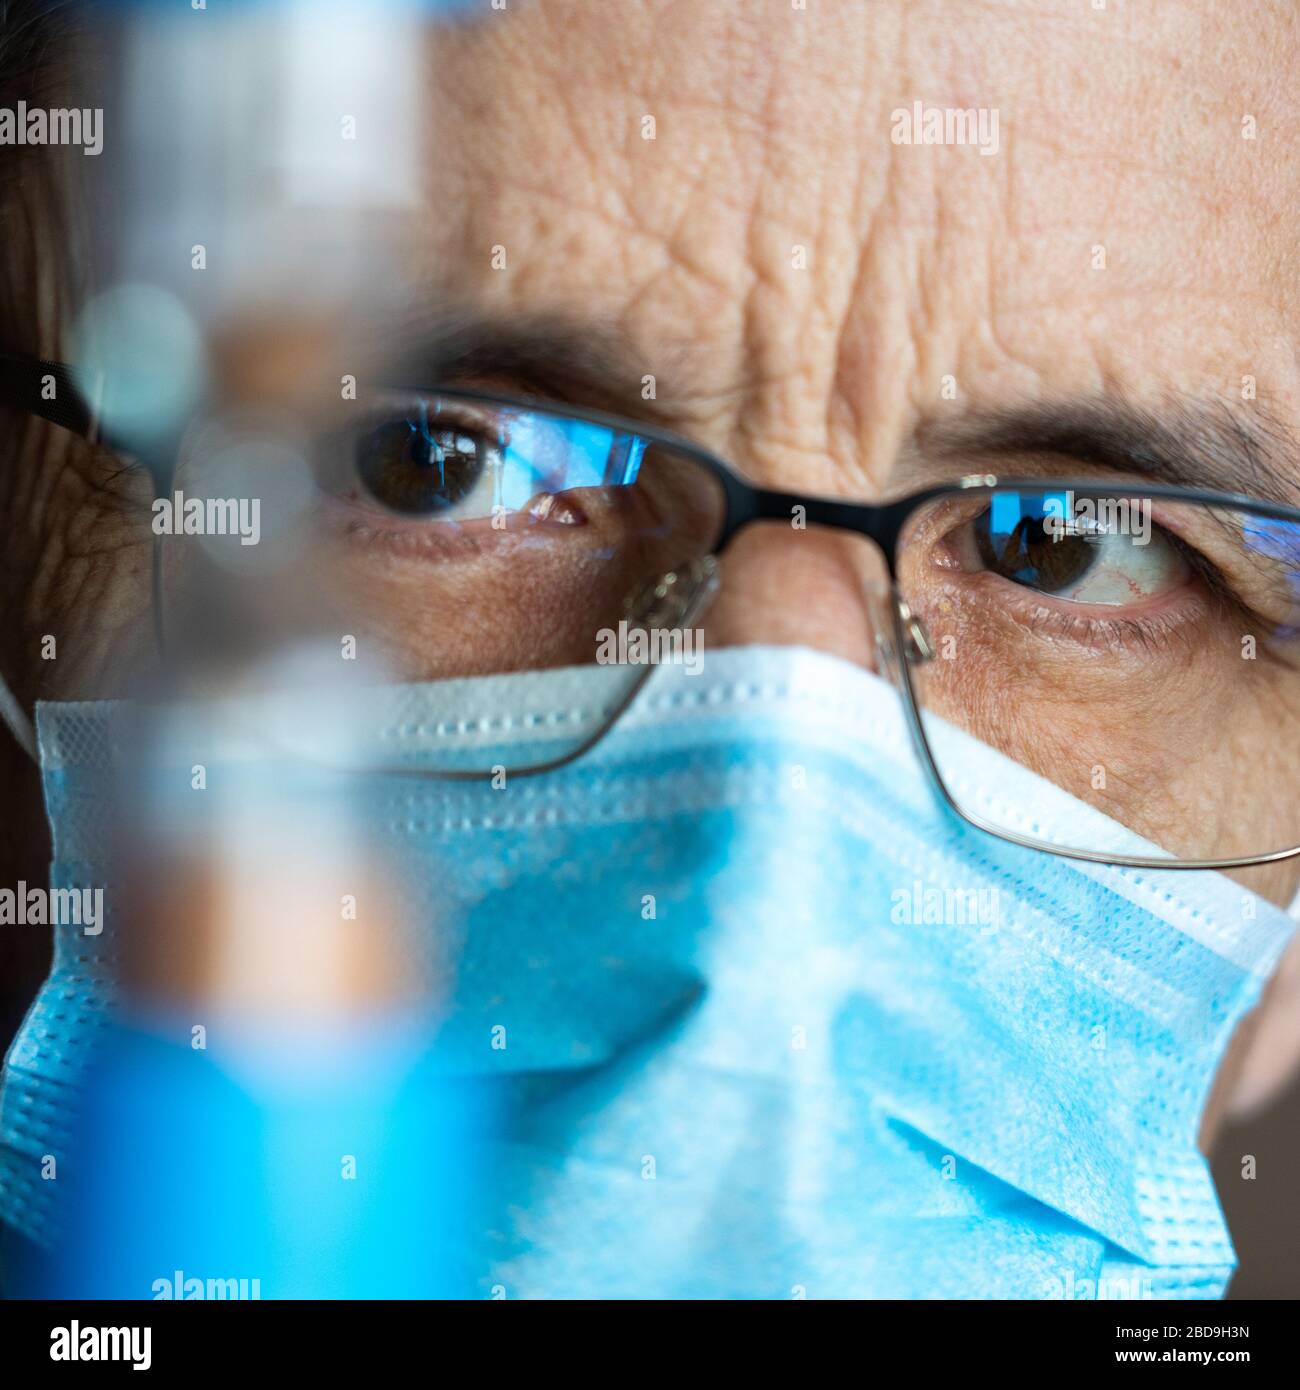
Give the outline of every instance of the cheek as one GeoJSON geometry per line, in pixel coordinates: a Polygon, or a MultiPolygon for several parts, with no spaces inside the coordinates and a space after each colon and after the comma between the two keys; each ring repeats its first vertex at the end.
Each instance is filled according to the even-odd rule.
{"type": "MultiPolygon", "coordinates": [[[[1281,664],[1242,662],[1238,637],[1215,621],[1167,649],[1113,655],[1040,640],[1010,619],[935,600],[921,612],[939,656],[916,677],[923,705],[1162,847],[1194,859],[1264,852],[1300,844],[1300,679],[1281,664]]],[[[1289,872],[1283,867],[1267,885],[1268,896],[1285,892],[1289,872]]]]}
{"type": "MultiPolygon", "coordinates": [[[[530,524],[517,518],[499,532],[485,521],[446,537],[446,552],[425,541],[412,550],[388,550],[380,537],[364,543],[349,535],[321,536],[307,577],[312,621],[364,636],[378,650],[394,679],[413,681],[587,665],[596,661],[601,632],[615,629],[626,614],[625,601],[644,584],[708,546],[671,533],[661,537],[588,500],[583,525],[530,524]]],[[[262,595],[253,590],[242,599],[254,605],[262,595]]]]}

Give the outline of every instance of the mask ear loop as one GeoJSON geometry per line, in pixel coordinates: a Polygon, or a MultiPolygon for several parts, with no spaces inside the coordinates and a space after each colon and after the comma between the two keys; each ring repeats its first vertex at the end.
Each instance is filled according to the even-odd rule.
{"type": "Polygon", "coordinates": [[[9,730],[20,746],[35,763],[39,764],[39,752],[34,724],[20,705],[4,679],[0,676],[0,720],[9,730]]]}

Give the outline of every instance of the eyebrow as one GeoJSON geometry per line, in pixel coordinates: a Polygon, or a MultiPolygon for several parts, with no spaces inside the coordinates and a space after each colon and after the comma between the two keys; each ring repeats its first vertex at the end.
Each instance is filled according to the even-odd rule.
{"type": "Polygon", "coordinates": [[[612,322],[579,320],[553,314],[496,318],[452,309],[406,330],[388,355],[387,384],[418,389],[461,383],[473,378],[505,377],[519,384],[525,394],[559,395],[578,407],[584,404],[634,415],[662,415],[679,388],[680,364],[651,365],[612,322]],[[646,377],[654,377],[654,397],[646,397],[644,387],[646,377]]]}
{"type": "MultiPolygon", "coordinates": [[[[1139,405],[1114,392],[1091,396],[967,411],[955,419],[931,417],[920,421],[905,449],[905,457],[938,465],[950,473],[969,472],[976,461],[1045,455],[1128,474],[1153,482],[1245,496],[1289,506],[1300,505],[1300,442],[1263,400],[1241,405],[1225,397],[1199,398],[1171,392],[1157,408],[1139,405]]],[[[505,377],[523,387],[523,395],[558,396],[570,404],[621,413],[631,418],[672,419],[672,403],[691,374],[685,353],[650,364],[612,321],[592,321],[554,314],[497,316],[453,307],[408,328],[390,358],[389,385],[423,389],[479,377],[505,377]],[[646,399],[642,385],[647,375],[655,377],[655,397],[646,399]]]]}
{"type": "Polygon", "coordinates": [[[1141,407],[1114,394],[1059,402],[1042,402],[971,412],[954,421],[924,421],[915,434],[914,447],[921,455],[946,463],[1042,454],[1137,475],[1148,481],[1243,495],[1294,507],[1300,500],[1300,448],[1288,427],[1260,401],[1245,409],[1226,399],[1171,396],[1158,408],[1141,407]]]}

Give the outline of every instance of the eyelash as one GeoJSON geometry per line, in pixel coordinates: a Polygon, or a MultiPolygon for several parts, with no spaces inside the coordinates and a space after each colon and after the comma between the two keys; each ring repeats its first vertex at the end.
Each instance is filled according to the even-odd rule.
{"type": "MultiPolygon", "coordinates": [[[[1190,652],[1197,646],[1192,635],[1194,619],[1150,615],[1138,618],[1098,617],[1090,615],[1071,614],[1039,605],[1026,625],[1030,631],[1050,637],[1066,637],[1092,650],[1123,651],[1139,646],[1147,655],[1165,655],[1178,647],[1190,652]],[[1081,640],[1078,630],[1083,625],[1086,636],[1081,640]]],[[[1208,600],[1202,600],[1203,613],[1210,611],[1212,606],[1208,600]]]]}
{"type": "MultiPolygon", "coordinates": [[[[482,548],[477,538],[461,529],[400,524],[400,519],[394,518],[389,524],[376,526],[354,515],[342,518],[340,528],[349,540],[368,548],[383,547],[395,557],[408,556],[445,561],[470,559],[481,553],[482,548]]],[[[356,505],[345,498],[331,499],[355,514],[356,505]]]]}

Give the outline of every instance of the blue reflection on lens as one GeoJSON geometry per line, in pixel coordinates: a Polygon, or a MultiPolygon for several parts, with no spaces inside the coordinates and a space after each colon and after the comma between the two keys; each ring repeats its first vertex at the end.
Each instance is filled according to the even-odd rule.
{"type": "MultiPolygon", "coordinates": [[[[1242,530],[1243,538],[1248,547],[1263,556],[1283,563],[1286,586],[1294,598],[1300,601],[1300,530],[1294,522],[1247,514],[1243,520],[1242,530]]],[[[1278,624],[1274,634],[1290,637],[1300,633],[1300,624],[1278,624]]]]}
{"type": "Polygon", "coordinates": [[[1010,536],[1023,519],[1041,521],[1052,515],[1063,521],[1070,517],[1072,510],[1070,494],[1064,491],[1046,491],[1027,494],[1016,492],[999,492],[993,494],[991,505],[990,530],[995,535],[1010,536]]]}
{"type": "Polygon", "coordinates": [[[522,509],[539,491],[554,494],[577,489],[628,486],[636,481],[646,447],[645,439],[582,420],[524,413],[512,419],[509,439],[502,451],[501,503],[510,510],[522,509]]]}

